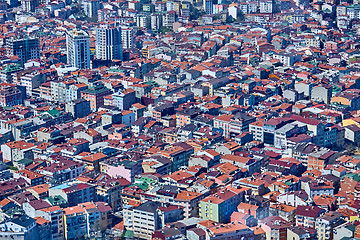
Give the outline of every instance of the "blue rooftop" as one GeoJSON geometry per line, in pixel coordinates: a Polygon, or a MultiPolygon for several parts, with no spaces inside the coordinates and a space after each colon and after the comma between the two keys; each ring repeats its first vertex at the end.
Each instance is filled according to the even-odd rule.
{"type": "Polygon", "coordinates": [[[65,189],[71,186],[67,184],[63,184],[59,185],[51,188],[54,189],[65,189]]]}

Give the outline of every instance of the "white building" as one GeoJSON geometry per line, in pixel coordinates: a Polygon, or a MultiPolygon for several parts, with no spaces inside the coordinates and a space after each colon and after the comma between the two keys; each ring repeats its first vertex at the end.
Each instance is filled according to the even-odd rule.
{"type": "Polygon", "coordinates": [[[86,31],[73,29],[72,31],[67,31],[66,33],[67,55],[67,62],[70,66],[75,67],[81,69],[89,69],[90,67],[90,54],[89,35],[85,32],[86,31]]]}
{"type": "Polygon", "coordinates": [[[122,27],[121,31],[122,45],[124,49],[133,48],[135,47],[135,43],[134,32],[133,28],[127,27],[122,27]]]}
{"type": "Polygon", "coordinates": [[[273,2],[271,1],[266,0],[264,1],[260,1],[260,13],[273,13],[273,2]]]}
{"type": "Polygon", "coordinates": [[[134,237],[138,237],[146,239],[150,239],[153,232],[160,228],[160,221],[157,209],[162,205],[158,202],[148,201],[137,207],[128,209],[126,207],[123,211],[124,217],[124,226],[128,229],[134,231],[134,237]]]}
{"type": "Polygon", "coordinates": [[[102,25],[96,28],[96,58],[98,59],[107,60],[111,60],[115,59],[117,60],[121,60],[123,56],[121,55],[123,54],[122,49],[122,39],[121,28],[108,25],[102,25]]]}
{"type": "Polygon", "coordinates": [[[135,18],[135,22],[136,20],[137,27],[144,28],[150,28],[151,24],[151,20],[149,15],[137,15],[135,18]]]}
{"type": "Polygon", "coordinates": [[[20,216],[22,217],[14,218],[10,219],[0,224],[0,238],[3,239],[38,239],[39,237],[36,230],[36,220],[25,215],[20,216]]]}
{"type": "Polygon", "coordinates": [[[284,194],[279,195],[277,201],[280,203],[286,204],[294,207],[301,206],[305,206],[309,203],[307,201],[308,197],[305,191],[301,190],[299,191],[295,191],[283,193],[284,194]]]}
{"type": "Polygon", "coordinates": [[[258,121],[250,124],[249,125],[249,130],[253,135],[253,139],[256,141],[263,141],[263,122],[258,121]]]}
{"type": "MultiPolygon", "coordinates": [[[[240,10],[239,12],[239,7],[235,5],[230,5],[230,7],[228,9],[229,17],[230,15],[233,19],[237,19],[239,16],[240,10]]],[[[246,11],[247,13],[247,8],[246,11]]],[[[245,6],[247,6],[246,4],[245,6]]]]}
{"type": "Polygon", "coordinates": [[[273,57],[277,59],[286,66],[292,66],[297,62],[301,61],[301,55],[300,55],[296,53],[277,53],[279,54],[274,54],[273,57]]]}
{"type": "Polygon", "coordinates": [[[98,10],[102,9],[101,8],[101,5],[99,0],[87,0],[83,2],[83,8],[86,16],[87,16],[91,18],[97,17],[98,13],[97,15],[98,10]]]}
{"type": "Polygon", "coordinates": [[[33,90],[37,88],[43,83],[45,82],[46,78],[44,74],[27,74],[20,77],[20,85],[26,87],[26,94],[30,96],[33,96],[33,90]]]}
{"type": "Polygon", "coordinates": [[[213,14],[214,10],[214,4],[212,0],[203,0],[203,8],[206,14],[213,14]]]}
{"type": "Polygon", "coordinates": [[[170,11],[166,12],[163,16],[163,26],[167,27],[172,28],[173,24],[174,22],[175,24],[176,18],[176,12],[174,11],[170,11]]]}
{"type": "Polygon", "coordinates": [[[151,15],[150,20],[151,29],[153,30],[157,30],[161,28],[159,27],[162,27],[163,23],[163,19],[161,14],[157,14],[155,13],[151,15]]]}

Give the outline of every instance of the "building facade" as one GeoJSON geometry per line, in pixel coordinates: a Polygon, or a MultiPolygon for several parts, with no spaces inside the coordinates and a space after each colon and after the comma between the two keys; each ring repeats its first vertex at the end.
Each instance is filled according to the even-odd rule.
{"type": "Polygon", "coordinates": [[[90,40],[89,36],[86,32],[82,30],[78,30],[74,29],[74,30],[66,32],[67,57],[67,62],[70,66],[82,69],[89,69],[90,67],[90,49],[89,40],[90,40]]]}
{"type": "Polygon", "coordinates": [[[129,27],[123,27],[121,30],[122,45],[123,49],[126,49],[135,47],[134,29],[129,27]]]}
{"type": "Polygon", "coordinates": [[[21,59],[21,63],[23,64],[27,61],[33,59],[39,59],[40,57],[40,43],[38,38],[27,38],[17,39],[13,38],[6,41],[6,45],[8,50],[9,55],[17,56],[21,59]]]}
{"type": "Polygon", "coordinates": [[[101,25],[100,27],[96,28],[96,57],[97,59],[106,60],[122,60],[122,41],[121,28],[119,27],[115,27],[107,25],[101,25]]]}

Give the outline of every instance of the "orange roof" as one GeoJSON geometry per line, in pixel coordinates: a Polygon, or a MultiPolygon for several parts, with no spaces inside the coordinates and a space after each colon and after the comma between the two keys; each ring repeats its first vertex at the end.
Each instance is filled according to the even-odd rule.
{"type": "Polygon", "coordinates": [[[95,130],[90,128],[90,129],[87,130],[87,132],[89,135],[89,136],[93,137],[97,135],[99,135],[99,133],[95,130]]]}
{"type": "Polygon", "coordinates": [[[277,204],[273,204],[269,207],[275,209],[276,209],[286,212],[288,212],[295,211],[296,209],[296,207],[290,206],[285,204],[279,203],[275,203],[277,204]]]}
{"type": "Polygon", "coordinates": [[[251,123],[248,125],[252,125],[261,127],[265,124],[264,123],[263,121],[258,121],[251,123]]]}
{"type": "Polygon", "coordinates": [[[122,220],[121,222],[117,224],[113,227],[111,228],[119,230],[124,230],[124,223],[122,220]]]}
{"type": "Polygon", "coordinates": [[[65,215],[68,215],[80,213],[84,213],[84,209],[81,207],[77,206],[73,206],[73,207],[64,208],[63,210],[64,210],[65,215]]]}
{"type": "Polygon", "coordinates": [[[42,225],[46,223],[50,223],[51,222],[41,217],[35,217],[36,221],[37,224],[42,225]]]}
{"type": "Polygon", "coordinates": [[[173,180],[178,181],[183,179],[192,177],[193,175],[185,171],[177,171],[173,173],[172,174],[167,176],[168,177],[172,178],[173,180]]]}
{"type": "Polygon", "coordinates": [[[133,111],[127,110],[123,111],[122,110],[122,114],[123,116],[133,113],[133,111]]]}
{"type": "Polygon", "coordinates": [[[50,207],[41,209],[41,211],[48,212],[52,212],[57,211],[62,209],[58,206],[54,206],[50,207]]]}
{"type": "Polygon", "coordinates": [[[227,122],[231,122],[230,121],[233,116],[234,115],[221,115],[215,118],[218,120],[225,121],[227,122]]]}
{"type": "Polygon", "coordinates": [[[219,204],[237,195],[237,193],[232,192],[234,191],[225,190],[222,190],[218,191],[212,195],[205,198],[200,201],[213,203],[215,204],[219,204]]]}
{"type": "Polygon", "coordinates": [[[9,142],[4,145],[6,145],[11,148],[14,148],[22,150],[25,149],[30,148],[36,146],[32,143],[28,143],[24,141],[12,141],[14,142],[9,142]]]}
{"type": "Polygon", "coordinates": [[[128,205],[135,206],[139,206],[140,204],[140,202],[138,201],[130,200],[128,203],[128,205]]]}
{"type": "Polygon", "coordinates": [[[222,181],[220,182],[224,183],[230,179],[231,181],[232,177],[231,176],[227,174],[222,174],[224,175],[221,175],[217,177],[216,178],[216,179],[222,181]]]}
{"type": "Polygon", "coordinates": [[[208,228],[209,226],[213,226],[217,224],[218,223],[212,220],[205,220],[198,223],[198,224],[208,228]]]}
{"type": "Polygon", "coordinates": [[[39,194],[46,192],[50,191],[49,190],[49,185],[47,184],[42,184],[28,188],[34,191],[39,194]]]}
{"type": "Polygon", "coordinates": [[[238,167],[237,167],[231,163],[227,162],[222,164],[218,167],[219,171],[220,171],[226,175],[224,176],[225,175],[221,175],[224,177],[218,177],[219,180],[226,180],[225,178],[231,177],[230,176],[226,174],[230,174],[238,169],[238,167]]]}
{"type": "Polygon", "coordinates": [[[245,164],[248,162],[249,162],[250,158],[248,157],[244,157],[236,155],[226,154],[220,157],[222,158],[222,159],[231,161],[236,162],[242,163],[245,164]]]}
{"type": "Polygon", "coordinates": [[[336,202],[336,197],[327,196],[321,195],[323,196],[314,196],[313,199],[314,203],[319,206],[330,206],[336,202]]]}
{"type": "Polygon", "coordinates": [[[8,203],[12,202],[12,201],[6,198],[1,201],[0,202],[0,206],[3,207],[7,205],[8,203]]]}
{"type": "Polygon", "coordinates": [[[235,232],[246,229],[248,229],[250,228],[240,223],[237,223],[233,222],[235,223],[222,224],[221,227],[213,226],[208,228],[209,230],[210,231],[217,235],[230,233],[235,232]]]}
{"type": "Polygon", "coordinates": [[[242,179],[238,182],[241,183],[252,185],[255,186],[259,186],[265,183],[264,182],[263,180],[255,179],[247,178],[243,178],[245,179],[242,179]]]}
{"type": "Polygon", "coordinates": [[[207,149],[204,151],[215,157],[216,156],[221,155],[219,153],[212,149],[207,149]]]}
{"type": "Polygon", "coordinates": [[[260,227],[253,227],[250,229],[254,230],[254,234],[257,235],[265,234],[265,231],[260,227]]]}
{"type": "Polygon", "coordinates": [[[181,152],[185,150],[182,147],[178,146],[172,146],[162,151],[160,151],[160,154],[167,157],[171,157],[174,153],[175,156],[176,154],[181,152]]]}
{"type": "Polygon", "coordinates": [[[43,177],[44,175],[37,173],[31,171],[26,169],[25,169],[18,171],[18,174],[29,179],[34,179],[43,177]]]}
{"type": "Polygon", "coordinates": [[[97,153],[93,154],[83,157],[82,160],[89,161],[89,162],[93,162],[107,157],[108,156],[100,152],[97,153]]]}
{"type": "Polygon", "coordinates": [[[81,203],[78,205],[86,209],[93,209],[98,207],[93,203],[91,202],[84,202],[86,203],[81,203]]]}
{"type": "Polygon", "coordinates": [[[185,190],[177,194],[176,199],[177,200],[181,200],[179,201],[184,200],[189,201],[195,199],[203,194],[195,192],[187,191],[185,191],[185,190]]]}
{"type": "Polygon", "coordinates": [[[132,104],[132,106],[137,108],[140,109],[146,108],[147,107],[139,103],[134,103],[136,104],[132,104]]]}
{"type": "Polygon", "coordinates": [[[244,212],[240,210],[244,210],[247,213],[250,209],[250,211],[253,210],[253,211],[255,210],[256,211],[259,207],[255,205],[250,204],[242,202],[237,206],[237,208],[239,212],[244,212]]]}

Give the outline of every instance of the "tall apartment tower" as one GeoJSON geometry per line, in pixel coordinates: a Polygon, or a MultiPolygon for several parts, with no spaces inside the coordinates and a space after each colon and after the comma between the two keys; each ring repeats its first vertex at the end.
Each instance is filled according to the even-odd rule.
{"type": "Polygon", "coordinates": [[[135,40],[134,33],[134,29],[130,27],[122,27],[121,32],[122,39],[122,43],[123,49],[134,48],[135,46],[135,40]]]}
{"type": "Polygon", "coordinates": [[[85,31],[76,29],[72,29],[74,30],[67,31],[66,34],[67,56],[67,63],[73,67],[75,67],[81,69],[89,69],[90,67],[90,49],[89,40],[90,40],[89,36],[85,31]]]}
{"type": "Polygon", "coordinates": [[[26,12],[35,12],[35,8],[39,5],[39,1],[37,0],[22,0],[20,1],[21,3],[22,9],[26,12]]]}
{"type": "Polygon", "coordinates": [[[40,57],[40,46],[39,39],[37,38],[28,38],[18,39],[12,38],[7,40],[6,41],[6,46],[8,50],[8,54],[11,55],[17,55],[21,60],[22,64],[23,64],[29,60],[34,59],[39,59],[40,57]]]}
{"type": "Polygon", "coordinates": [[[99,0],[86,0],[82,3],[83,5],[83,9],[85,13],[85,15],[91,18],[97,18],[98,12],[101,8],[101,4],[99,0]]]}
{"type": "Polygon", "coordinates": [[[213,0],[203,0],[203,7],[206,14],[210,15],[214,13],[214,5],[213,0]]]}
{"type": "Polygon", "coordinates": [[[122,38],[121,29],[122,28],[113,26],[107,25],[102,25],[96,28],[96,57],[97,59],[108,60],[122,60],[123,56],[122,55],[122,38]]]}

